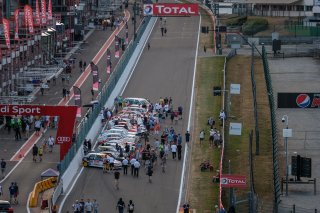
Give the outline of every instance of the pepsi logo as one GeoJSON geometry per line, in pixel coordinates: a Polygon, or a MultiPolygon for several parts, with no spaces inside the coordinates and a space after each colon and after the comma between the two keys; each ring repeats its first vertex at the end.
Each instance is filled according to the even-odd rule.
{"type": "Polygon", "coordinates": [[[310,97],[308,96],[310,95],[304,94],[299,94],[296,99],[296,102],[297,106],[301,108],[305,108],[309,106],[311,101],[310,97]]]}
{"type": "Polygon", "coordinates": [[[153,5],[149,4],[145,4],[147,5],[144,5],[144,15],[152,15],[153,13],[153,5]]]}

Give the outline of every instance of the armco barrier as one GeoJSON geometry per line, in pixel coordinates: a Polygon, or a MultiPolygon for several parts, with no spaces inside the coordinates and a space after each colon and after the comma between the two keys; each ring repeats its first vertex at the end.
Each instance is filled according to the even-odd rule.
{"type": "Polygon", "coordinates": [[[51,188],[55,187],[55,186],[57,182],[57,177],[51,177],[42,181],[37,182],[34,187],[33,191],[31,193],[29,201],[29,207],[36,207],[38,202],[38,198],[40,193],[51,188]]]}

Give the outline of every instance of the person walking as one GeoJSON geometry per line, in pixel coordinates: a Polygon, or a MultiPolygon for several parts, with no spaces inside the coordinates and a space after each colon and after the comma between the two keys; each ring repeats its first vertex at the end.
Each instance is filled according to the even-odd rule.
{"type": "Polygon", "coordinates": [[[34,163],[35,162],[37,161],[38,149],[37,145],[35,143],[32,149],[33,159],[34,163]]]}
{"type": "Polygon", "coordinates": [[[189,143],[191,135],[190,134],[188,130],[185,134],[185,139],[187,146],[189,143]]]}
{"type": "Polygon", "coordinates": [[[147,174],[149,178],[149,183],[152,183],[152,181],[153,169],[152,164],[149,164],[148,168],[147,169],[147,174]]]}
{"type": "Polygon", "coordinates": [[[17,184],[17,182],[15,182],[14,185],[14,204],[18,204],[18,198],[19,192],[19,188],[17,184]]]}
{"type": "Polygon", "coordinates": [[[134,204],[132,200],[129,200],[128,208],[128,212],[131,213],[135,212],[134,211],[134,204]]]}
{"type": "Polygon", "coordinates": [[[172,158],[175,159],[176,158],[177,146],[174,142],[171,146],[172,158]]]}
{"type": "Polygon", "coordinates": [[[3,159],[1,159],[1,161],[0,165],[1,169],[2,179],[5,177],[6,163],[7,162],[3,159]]]}
{"type": "Polygon", "coordinates": [[[130,160],[131,170],[131,175],[134,176],[134,164],[136,160],[137,159],[133,158],[130,160]]]}
{"type": "Polygon", "coordinates": [[[183,206],[184,213],[189,213],[189,209],[190,207],[188,203],[185,203],[183,206]]]}
{"type": "Polygon", "coordinates": [[[118,191],[119,190],[119,186],[120,172],[119,171],[115,171],[114,173],[115,183],[115,187],[118,191]]]}
{"type": "Polygon", "coordinates": [[[67,89],[65,88],[64,87],[62,91],[63,97],[64,98],[66,98],[67,93],[67,89]]]}
{"type": "Polygon", "coordinates": [[[127,157],[122,161],[123,170],[123,174],[126,175],[127,175],[128,162],[129,164],[127,157]]]}
{"type": "Polygon", "coordinates": [[[49,152],[52,153],[54,144],[54,138],[51,136],[49,136],[48,140],[49,152]]]}
{"type": "Polygon", "coordinates": [[[125,204],[123,200],[121,199],[123,198],[119,198],[118,202],[117,203],[116,209],[118,209],[119,213],[123,213],[124,212],[125,204]]]}
{"type": "Polygon", "coordinates": [[[40,162],[42,162],[43,150],[44,149],[40,146],[38,149],[38,153],[40,162]]]}
{"type": "Polygon", "coordinates": [[[1,185],[0,186],[0,198],[3,194],[3,189],[1,185]]]}
{"type": "Polygon", "coordinates": [[[87,202],[85,202],[84,207],[84,209],[85,213],[92,213],[93,211],[93,206],[90,200],[91,199],[87,199],[87,202]]]}
{"type": "Polygon", "coordinates": [[[148,42],[148,50],[149,50],[151,46],[150,47],[150,42],[148,42]]]}
{"type": "Polygon", "coordinates": [[[137,159],[134,163],[134,177],[135,175],[138,179],[139,175],[140,164],[138,160],[137,159]]]}
{"type": "Polygon", "coordinates": [[[11,205],[12,203],[13,198],[14,200],[15,188],[14,183],[13,181],[9,187],[9,192],[10,198],[9,201],[11,205]]]}
{"type": "Polygon", "coordinates": [[[96,199],[93,199],[93,203],[92,201],[93,207],[93,213],[98,213],[99,204],[96,199]]]}
{"type": "Polygon", "coordinates": [[[177,145],[178,159],[179,160],[181,160],[182,146],[183,145],[179,144],[177,145]]]}
{"type": "Polygon", "coordinates": [[[200,147],[202,143],[203,142],[205,137],[205,133],[204,130],[201,130],[199,135],[200,143],[200,147]]]}

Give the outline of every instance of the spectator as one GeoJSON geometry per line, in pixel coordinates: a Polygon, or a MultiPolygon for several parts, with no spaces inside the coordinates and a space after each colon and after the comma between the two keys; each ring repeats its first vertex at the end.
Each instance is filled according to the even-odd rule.
{"type": "Polygon", "coordinates": [[[134,204],[132,200],[130,200],[128,206],[128,211],[129,213],[133,213],[134,211],[134,204]]]}
{"type": "Polygon", "coordinates": [[[87,202],[85,202],[84,207],[85,213],[92,213],[93,211],[93,206],[91,202],[90,203],[90,199],[87,199],[87,202]]]}
{"type": "Polygon", "coordinates": [[[138,160],[137,159],[134,163],[134,176],[139,177],[139,174],[140,164],[138,160]]]}
{"type": "Polygon", "coordinates": [[[117,203],[116,209],[118,209],[119,213],[123,213],[124,212],[125,204],[123,200],[122,199],[121,197],[117,203]]]}
{"type": "Polygon", "coordinates": [[[6,163],[4,159],[1,159],[1,163],[0,163],[2,178],[4,178],[5,177],[6,163]]]}
{"type": "Polygon", "coordinates": [[[115,171],[114,174],[115,182],[115,186],[117,190],[119,190],[119,186],[120,172],[119,171],[115,171]]]}
{"type": "Polygon", "coordinates": [[[33,161],[36,162],[37,161],[38,149],[38,148],[36,144],[34,144],[32,151],[33,157],[33,161]]]}

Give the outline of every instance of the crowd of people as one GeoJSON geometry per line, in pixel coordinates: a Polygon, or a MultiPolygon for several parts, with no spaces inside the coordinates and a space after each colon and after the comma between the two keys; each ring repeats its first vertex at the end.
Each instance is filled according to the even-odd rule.
{"type": "Polygon", "coordinates": [[[5,116],[5,125],[4,129],[7,130],[8,134],[11,134],[11,130],[13,130],[15,134],[15,140],[22,140],[22,139],[24,135],[24,139],[28,139],[30,136],[30,132],[34,130],[37,136],[40,136],[42,131],[43,130],[47,128],[57,128],[58,122],[58,116],[35,116],[29,115],[31,116],[5,116]]]}

